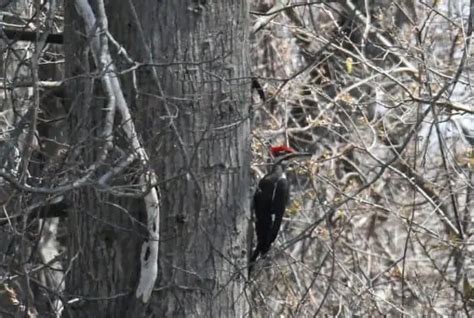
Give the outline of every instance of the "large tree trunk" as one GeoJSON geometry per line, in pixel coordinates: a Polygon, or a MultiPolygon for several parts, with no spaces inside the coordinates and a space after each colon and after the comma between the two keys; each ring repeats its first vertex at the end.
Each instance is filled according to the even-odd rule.
{"type": "MultiPolygon", "coordinates": [[[[158,280],[148,313],[159,317],[191,316],[242,317],[248,309],[244,291],[246,256],[246,239],[249,211],[250,164],[249,139],[249,86],[247,60],[247,1],[149,1],[107,1],[106,8],[111,33],[135,62],[148,64],[119,77],[139,135],[150,158],[150,164],[157,173],[161,196],[161,224],[158,280]]],[[[142,241],[146,236],[144,206],[141,199],[118,199],[89,186],[76,192],[75,213],[70,219],[70,235],[69,254],[72,262],[66,285],[69,293],[82,299],[67,309],[73,317],[101,315],[120,318],[126,311],[129,317],[144,315],[146,307],[134,297],[140,271],[139,255],[142,241]]],[[[98,127],[102,126],[105,104],[100,97],[104,95],[92,77],[78,77],[68,82],[74,140],[82,145],[76,145],[75,160],[86,166],[94,161],[104,143],[98,127]]],[[[66,7],[66,19],[71,19],[66,28],[68,77],[87,74],[97,70],[86,48],[89,42],[73,4],[68,1],[66,7]]],[[[116,117],[114,135],[115,146],[126,152],[133,150],[126,146],[116,117]]],[[[131,66],[119,55],[113,59],[120,71],[131,66]]],[[[121,184],[135,182],[138,177],[122,177],[121,184]]],[[[118,51],[109,43],[112,52],[118,51]]]]}

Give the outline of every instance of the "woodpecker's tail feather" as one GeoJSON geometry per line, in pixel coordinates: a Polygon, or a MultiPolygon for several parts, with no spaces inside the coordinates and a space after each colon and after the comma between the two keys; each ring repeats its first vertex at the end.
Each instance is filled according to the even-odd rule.
{"type": "Polygon", "coordinates": [[[257,247],[253,253],[249,261],[248,268],[248,277],[250,278],[255,262],[257,259],[260,253],[260,251],[257,247]]]}
{"type": "Polygon", "coordinates": [[[270,245],[266,244],[263,247],[262,244],[257,244],[257,246],[251,257],[249,261],[248,270],[248,276],[250,277],[253,267],[257,260],[260,255],[260,258],[264,257],[268,252],[270,250],[271,244],[270,245]]]}

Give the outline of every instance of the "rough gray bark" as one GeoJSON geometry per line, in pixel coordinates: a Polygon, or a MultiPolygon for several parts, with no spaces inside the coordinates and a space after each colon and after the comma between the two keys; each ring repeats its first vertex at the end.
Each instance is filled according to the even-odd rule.
{"type": "MultiPolygon", "coordinates": [[[[70,238],[69,251],[71,266],[66,285],[69,293],[80,299],[65,310],[73,317],[86,317],[99,312],[109,316],[118,317],[125,314],[136,317],[153,314],[157,316],[244,316],[248,310],[244,292],[247,221],[249,213],[250,162],[249,151],[249,102],[250,84],[247,66],[247,8],[245,0],[230,3],[196,1],[168,2],[144,1],[109,1],[106,7],[110,33],[122,45],[132,60],[143,64],[134,71],[126,72],[120,79],[139,135],[150,157],[150,164],[157,172],[161,194],[161,233],[159,263],[159,280],[149,308],[133,297],[138,282],[140,245],[146,234],[143,200],[113,198],[91,186],[75,193],[76,212],[70,219],[70,238]]],[[[73,136],[77,143],[72,159],[77,166],[93,162],[104,143],[100,134],[104,114],[102,93],[92,77],[82,76],[68,82],[73,136]]],[[[80,19],[71,4],[66,3],[66,40],[67,78],[97,71],[87,47],[88,43],[80,19]]],[[[132,151],[116,126],[112,154],[119,148],[127,153],[132,151]]],[[[114,184],[129,184],[135,181],[141,168],[134,165],[127,170],[133,176],[123,177],[114,184]]],[[[113,60],[120,71],[133,66],[118,54],[113,60]]]]}

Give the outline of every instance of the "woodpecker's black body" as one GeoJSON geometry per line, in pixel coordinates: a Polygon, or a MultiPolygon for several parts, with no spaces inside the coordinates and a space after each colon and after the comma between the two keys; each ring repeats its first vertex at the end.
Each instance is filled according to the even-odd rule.
{"type": "Polygon", "coordinates": [[[290,186],[285,174],[283,166],[279,164],[273,167],[272,171],[268,174],[260,181],[254,197],[254,205],[256,221],[257,245],[256,249],[251,259],[251,262],[255,261],[258,256],[266,254],[277,237],[285,210],[289,200],[289,196],[290,186]]]}
{"type": "Polygon", "coordinates": [[[253,263],[255,262],[259,255],[263,256],[268,252],[272,244],[275,240],[279,231],[284,213],[289,200],[290,189],[290,185],[286,177],[284,161],[279,159],[282,155],[294,153],[294,150],[288,147],[281,146],[279,147],[271,147],[272,155],[277,159],[270,172],[261,179],[259,183],[253,199],[253,205],[256,222],[257,246],[250,259],[249,273],[251,272],[253,263]]]}

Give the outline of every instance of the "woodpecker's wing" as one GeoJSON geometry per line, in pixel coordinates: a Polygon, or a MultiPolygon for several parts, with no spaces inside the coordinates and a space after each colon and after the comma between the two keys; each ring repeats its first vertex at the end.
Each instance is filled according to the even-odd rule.
{"type": "Polygon", "coordinates": [[[275,185],[274,194],[273,194],[271,210],[273,215],[274,215],[274,219],[272,223],[271,236],[271,242],[274,242],[278,234],[281,224],[284,213],[289,200],[290,185],[285,175],[282,175],[278,180],[275,185]]]}
{"type": "Polygon", "coordinates": [[[260,180],[257,191],[254,196],[254,202],[256,221],[257,245],[256,252],[260,253],[263,255],[267,253],[276,237],[280,228],[283,216],[289,197],[289,184],[284,173],[281,169],[276,169],[260,180]]]}
{"type": "Polygon", "coordinates": [[[271,191],[268,191],[267,184],[264,177],[260,182],[257,190],[254,195],[254,208],[256,220],[256,224],[257,244],[256,251],[251,259],[255,260],[259,253],[264,254],[270,249],[271,243],[272,220],[271,209],[271,191]]]}

